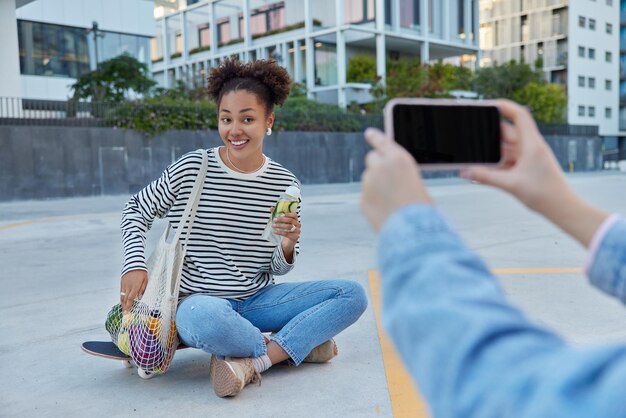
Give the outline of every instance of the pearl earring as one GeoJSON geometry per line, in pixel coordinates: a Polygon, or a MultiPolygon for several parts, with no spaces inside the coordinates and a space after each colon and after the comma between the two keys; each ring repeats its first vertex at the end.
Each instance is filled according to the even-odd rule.
{"type": "Polygon", "coordinates": [[[266,135],[269,136],[272,134],[272,128],[270,127],[268,127],[266,131],[266,135]]]}

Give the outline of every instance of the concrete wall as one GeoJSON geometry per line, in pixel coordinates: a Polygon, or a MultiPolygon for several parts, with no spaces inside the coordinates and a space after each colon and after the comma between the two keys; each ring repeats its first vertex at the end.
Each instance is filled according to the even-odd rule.
{"type": "MultiPolygon", "coordinates": [[[[222,144],[216,132],[171,131],[152,138],[131,130],[99,128],[31,126],[0,126],[0,201],[60,197],[134,193],[160,175],[164,168],[185,153],[203,147],[208,148],[222,144]]],[[[271,158],[287,167],[306,184],[358,182],[364,167],[364,159],[367,149],[361,133],[287,132],[272,135],[265,140],[264,152],[271,158]]],[[[600,170],[602,166],[601,138],[561,137],[547,137],[564,169],[577,171],[600,170]]]]}
{"type": "MultiPolygon", "coordinates": [[[[207,148],[220,145],[221,141],[216,132],[171,131],[153,138],[134,131],[108,128],[0,126],[0,201],[57,197],[133,193],[159,176],[165,167],[187,152],[203,147],[207,148]]],[[[365,147],[362,135],[358,133],[326,133],[301,132],[273,134],[265,140],[264,151],[266,155],[290,169],[306,184],[359,181],[364,165],[365,147]]]]}

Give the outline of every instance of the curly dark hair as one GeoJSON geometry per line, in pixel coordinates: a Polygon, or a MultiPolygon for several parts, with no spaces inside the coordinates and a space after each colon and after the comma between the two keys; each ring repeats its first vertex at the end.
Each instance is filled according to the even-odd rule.
{"type": "Polygon", "coordinates": [[[286,69],[277,64],[276,60],[259,60],[246,63],[242,63],[237,56],[232,56],[223,61],[220,66],[212,68],[208,80],[208,95],[216,102],[218,109],[223,96],[232,91],[244,90],[256,95],[269,113],[273,110],[274,105],[282,106],[290,92],[291,80],[286,69]]]}

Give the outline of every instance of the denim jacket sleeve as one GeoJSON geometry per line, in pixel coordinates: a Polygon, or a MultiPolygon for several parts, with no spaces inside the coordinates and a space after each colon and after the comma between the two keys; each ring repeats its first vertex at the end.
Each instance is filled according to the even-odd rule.
{"type": "Polygon", "coordinates": [[[589,278],[592,284],[609,294],[618,298],[626,305],[626,221],[622,218],[618,218],[612,222],[607,230],[603,232],[589,266],[587,272],[589,278]]]}
{"type": "Polygon", "coordinates": [[[491,273],[479,258],[465,246],[434,208],[426,205],[412,205],[399,210],[384,224],[379,243],[379,259],[383,290],[383,323],[408,369],[428,403],[434,417],[607,417],[626,416],[626,347],[612,346],[589,349],[571,347],[555,334],[532,323],[518,310],[508,303],[491,273]]]}

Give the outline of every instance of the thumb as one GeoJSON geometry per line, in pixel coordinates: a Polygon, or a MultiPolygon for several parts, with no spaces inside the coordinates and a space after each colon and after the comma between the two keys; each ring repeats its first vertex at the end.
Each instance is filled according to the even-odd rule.
{"type": "Polygon", "coordinates": [[[484,167],[485,166],[474,166],[465,169],[460,172],[460,176],[465,179],[477,182],[494,187],[499,188],[506,191],[510,191],[510,173],[501,169],[484,167]]]}
{"type": "Polygon", "coordinates": [[[364,131],[364,136],[368,144],[375,150],[380,152],[387,148],[392,141],[381,131],[375,128],[369,128],[364,131]]]}

